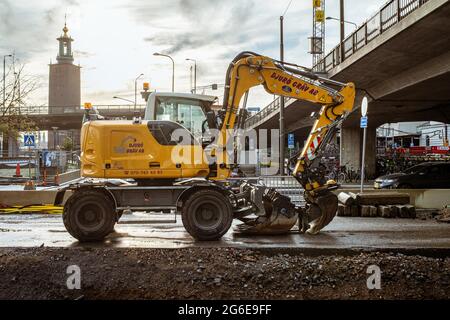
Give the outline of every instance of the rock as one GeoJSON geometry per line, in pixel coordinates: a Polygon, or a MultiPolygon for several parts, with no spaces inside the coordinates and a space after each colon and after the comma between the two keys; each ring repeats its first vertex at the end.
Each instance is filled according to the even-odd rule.
{"type": "Polygon", "coordinates": [[[361,211],[361,217],[370,217],[370,206],[366,206],[364,205],[360,207],[361,211]]]}
{"type": "Polygon", "coordinates": [[[377,217],[378,215],[378,208],[375,206],[370,206],[370,216],[373,217],[377,217]]]}
{"type": "Polygon", "coordinates": [[[408,209],[409,218],[412,219],[416,219],[416,210],[415,206],[411,205],[406,205],[406,206],[408,209]]]}
{"type": "Polygon", "coordinates": [[[351,193],[353,192],[348,192],[349,195],[355,200],[355,204],[358,205],[360,205],[360,198],[359,194],[351,193]]]}
{"type": "Polygon", "coordinates": [[[384,218],[391,218],[391,208],[388,206],[382,206],[382,205],[378,207],[379,214],[378,215],[384,218]]]}
{"type": "Polygon", "coordinates": [[[360,206],[353,205],[355,206],[351,206],[351,216],[354,217],[358,217],[360,216],[359,207],[360,206]]]}
{"type": "Polygon", "coordinates": [[[394,205],[390,205],[389,208],[390,206],[391,215],[390,213],[390,218],[395,218],[399,217],[399,210],[398,206],[394,205]]]}
{"type": "Polygon", "coordinates": [[[348,194],[344,192],[340,192],[338,196],[338,199],[340,203],[347,206],[351,206],[351,205],[355,204],[355,199],[353,198],[348,194]]]}
{"type": "Polygon", "coordinates": [[[409,194],[404,193],[390,192],[378,192],[376,193],[366,193],[358,195],[358,201],[360,205],[405,205],[410,204],[410,198],[409,194]]]}
{"type": "Polygon", "coordinates": [[[337,216],[341,217],[345,216],[345,206],[341,204],[338,205],[337,216]]]}
{"type": "Polygon", "coordinates": [[[345,206],[344,211],[344,216],[350,217],[352,214],[352,206],[345,206]]]}

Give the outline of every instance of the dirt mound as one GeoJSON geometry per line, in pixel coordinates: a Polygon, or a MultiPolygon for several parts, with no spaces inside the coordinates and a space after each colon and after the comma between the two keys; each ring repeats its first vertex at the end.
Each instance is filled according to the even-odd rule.
{"type": "Polygon", "coordinates": [[[220,299],[418,299],[448,299],[450,294],[450,259],[380,253],[365,253],[349,256],[333,255],[314,257],[296,253],[292,254],[225,248],[153,249],[55,248],[35,248],[31,249],[0,249],[0,299],[220,299]],[[382,290],[367,290],[367,267],[374,264],[380,266],[382,273],[382,290]],[[66,285],[69,265],[78,265],[81,271],[81,290],[69,290],[66,285]]]}

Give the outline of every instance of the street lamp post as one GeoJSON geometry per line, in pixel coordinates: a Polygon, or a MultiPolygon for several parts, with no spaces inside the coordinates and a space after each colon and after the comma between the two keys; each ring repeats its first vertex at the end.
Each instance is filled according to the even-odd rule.
{"type": "Polygon", "coordinates": [[[197,83],[197,61],[195,59],[191,59],[187,58],[186,61],[190,61],[194,62],[194,89],[193,91],[196,95],[197,83]]]}
{"type": "MultiPolygon", "coordinates": [[[[279,122],[280,138],[279,136],[280,149],[280,153],[279,170],[280,176],[283,176],[285,172],[285,166],[284,157],[285,149],[284,122],[284,115],[285,101],[284,96],[280,96],[280,103],[279,122]]],[[[280,17],[280,60],[282,64],[284,61],[284,26],[283,21],[284,19],[284,15],[280,17]]]]}
{"type": "Polygon", "coordinates": [[[134,107],[134,108],[136,112],[137,102],[137,83],[138,79],[139,79],[143,76],[145,75],[142,72],[135,80],[135,92],[134,107]]]}
{"type": "Polygon", "coordinates": [[[330,17],[326,17],[326,20],[331,20],[340,21],[338,22],[352,24],[356,28],[358,27],[356,23],[350,21],[344,20],[343,21],[344,22],[341,22],[341,21],[340,19],[332,17],[328,16],[330,17]]]}
{"type": "Polygon", "coordinates": [[[172,62],[172,92],[174,92],[175,70],[175,64],[174,59],[170,56],[165,54],[157,53],[157,52],[152,55],[157,56],[161,56],[169,58],[172,62]]]}
{"type": "Polygon", "coordinates": [[[113,99],[116,99],[126,101],[134,104],[135,105],[135,109],[136,107],[135,101],[130,100],[125,98],[117,97],[119,96],[114,96],[113,99]]]}

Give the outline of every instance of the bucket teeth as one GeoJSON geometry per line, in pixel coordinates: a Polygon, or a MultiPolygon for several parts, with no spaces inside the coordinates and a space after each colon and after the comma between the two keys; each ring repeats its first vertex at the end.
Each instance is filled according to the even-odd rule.
{"type": "Polygon", "coordinates": [[[338,201],[337,196],[330,192],[313,199],[314,203],[310,204],[305,211],[301,208],[297,208],[290,202],[289,198],[281,195],[275,192],[270,197],[264,196],[265,215],[253,219],[247,218],[242,218],[243,224],[237,225],[235,230],[243,234],[254,234],[269,235],[284,234],[289,232],[298,220],[300,232],[314,235],[318,233],[332,221],[336,214],[338,206],[338,201]]]}
{"type": "Polygon", "coordinates": [[[317,234],[333,220],[336,214],[338,207],[338,199],[336,195],[330,192],[320,196],[315,199],[315,203],[311,204],[306,211],[306,218],[309,222],[304,220],[302,221],[303,225],[300,230],[309,234],[317,234]]]}
{"type": "Polygon", "coordinates": [[[265,215],[252,219],[240,219],[245,223],[236,226],[236,230],[244,234],[281,234],[289,232],[296,223],[299,215],[298,211],[288,197],[282,195],[272,189],[268,189],[263,198],[265,211],[265,215]]]}

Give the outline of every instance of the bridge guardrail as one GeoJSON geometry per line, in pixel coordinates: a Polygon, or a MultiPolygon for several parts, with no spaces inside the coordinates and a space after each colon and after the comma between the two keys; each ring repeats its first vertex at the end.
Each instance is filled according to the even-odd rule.
{"type": "MultiPolygon", "coordinates": [[[[245,122],[245,127],[249,127],[259,122],[265,118],[271,113],[280,109],[280,105],[281,101],[280,96],[273,101],[265,108],[251,117],[248,118],[245,122]]],[[[289,102],[294,99],[284,97],[286,98],[285,99],[285,108],[289,103],[289,102]]]]}
{"type": "MultiPolygon", "coordinates": [[[[71,114],[83,114],[84,110],[84,106],[21,106],[18,113],[25,115],[47,115],[52,114],[56,115],[71,114]]],[[[146,106],[141,104],[136,106],[136,108],[132,105],[94,105],[93,107],[98,110],[101,114],[102,112],[107,113],[126,113],[143,112],[146,106]]]]}
{"type": "Polygon", "coordinates": [[[320,61],[312,67],[315,72],[327,72],[341,63],[377,37],[382,34],[405,18],[411,13],[421,7],[431,0],[391,0],[386,3],[375,15],[370,18],[361,26],[343,41],[343,48],[341,51],[341,44],[338,45],[320,61]],[[343,52],[343,58],[341,56],[343,52]]]}

